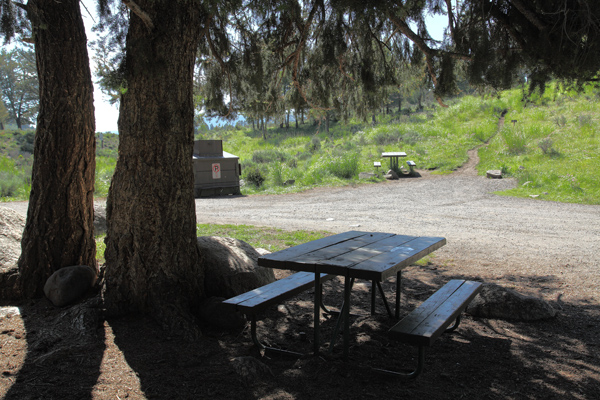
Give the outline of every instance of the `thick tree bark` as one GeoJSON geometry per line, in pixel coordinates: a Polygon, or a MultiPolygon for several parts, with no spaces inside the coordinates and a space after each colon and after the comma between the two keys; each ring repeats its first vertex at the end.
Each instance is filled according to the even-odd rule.
{"type": "Polygon", "coordinates": [[[86,38],[78,0],[38,0],[28,2],[28,15],[32,21],[39,81],[40,103],[35,140],[31,191],[26,224],[22,240],[22,253],[18,262],[22,294],[27,297],[42,296],[44,283],[53,272],[65,266],[83,264],[97,268],[95,256],[96,251],[93,226],[93,200],[95,169],[95,129],[93,99],[93,88],[86,45],[86,38]]]}
{"type": "Polygon", "coordinates": [[[122,97],[118,124],[120,136],[119,155],[107,202],[106,266],[104,299],[108,314],[119,315],[132,312],[152,314],[167,330],[187,336],[195,336],[199,333],[189,311],[203,296],[203,274],[196,242],[196,222],[192,164],[193,142],[193,71],[199,33],[198,1],[142,0],[135,2],[151,21],[153,29],[132,12],[126,44],[126,69],[127,91],[122,97]]]}

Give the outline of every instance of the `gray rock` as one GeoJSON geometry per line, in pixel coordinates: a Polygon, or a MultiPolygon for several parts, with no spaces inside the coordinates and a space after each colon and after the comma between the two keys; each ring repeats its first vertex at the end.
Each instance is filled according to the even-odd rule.
{"type": "Polygon", "coordinates": [[[4,207],[0,207],[0,300],[10,300],[19,298],[17,262],[21,253],[21,241],[22,235],[25,225],[25,218],[19,213],[11,209],[4,207]]]}
{"type": "Polygon", "coordinates": [[[106,211],[105,207],[100,206],[96,205],[94,208],[94,221],[95,235],[105,234],[107,232],[106,211]]]}
{"type": "Polygon", "coordinates": [[[524,321],[533,321],[547,319],[555,317],[556,312],[550,304],[542,299],[523,295],[511,289],[504,288],[494,284],[484,284],[482,290],[468,306],[467,311],[470,314],[477,317],[524,321]]]}
{"type": "Polygon", "coordinates": [[[501,179],[502,177],[502,171],[500,170],[487,170],[486,173],[487,178],[494,179],[501,179]]]}
{"type": "Polygon", "coordinates": [[[399,178],[398,174],[394,171],[392,170],[388,170],[388,172],[384,175],[384,179],[385,178],[389,180],[395,180],[399,179],[399,178]]]}
{"type": "Polygon", "coordinates": [[[256,248],[255,251],[261,256],[269,254],[271,254],[271,251],[268,250],[263,248],[256,248]]]}
{"type": "Polygon", "coordinates": [[[254,248],[247,243],[237,239],[218,237],[198,237],[197,241],[200,252],[204,258],[205,272],[205,289],[207,298],[212,296],[230,298],[240,294],[275,281],[275,277],[272,269],[258,266],[257,262],[259,255],[254,248]]]}
{"type": "Polygon", "coordinates": [[[202,302],[199,307],[199,318],[206,323],[219,328],[226,329],[238,329],[244,327],[246,323],[246,319],[242,313],[238,312],[232,312],[223,306],[222,301],[227,299],[220,297],[210,297],[202,302]]]}
{"type": "Polygon", "coordinates": [[[21,252],[21,244],[20,244],[25,224],[25,218],[19,213],[11,209],[4,207],[0,207],[0,268],[8,268],[16,265],[21,252]]]}
{"type": "Polygon", "coordinates": [[[58,270],[49,277],[44,286],[44,292],[47,298],[57,307],[61,307],[70,303],[78,299],[82,296],[95,284],[97,277],[97,273],[92,267],[84,265],[65,267],[58,270]]]}

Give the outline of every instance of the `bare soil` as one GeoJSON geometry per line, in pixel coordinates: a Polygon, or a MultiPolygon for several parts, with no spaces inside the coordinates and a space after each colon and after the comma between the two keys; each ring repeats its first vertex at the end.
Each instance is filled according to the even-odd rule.
{"type": "MultiPolygon", "coordinates": [[[[448,244],[423,263],[409,267],[404,273],[401,315],[405,315],[451,278],[468,278],[497,284],[548,300],[558,311],[556,318],[535,322],[508,321],[476,318],[466,315],[456,332],[441,337],[426,352],[425,372],[415,381],[402,381],[374,371],[375,367],[403,371],[415,367],[416,349],[390,340],[385,331],[393,325],[379,299],[376,316],[369,316],[370,284],[362,281],[353,290],[350,360],[342,361],[340,338],[331,355],[327,350],[336,317],[323,314],[322,325],[322,355],[312,356],[312,294],[311,290],[265,312],[258,324],[259,335],[269,345],[308,354],[298,359],[258,352],[251,342],[249,328],[227,331],[203,325],[203,337],[190,343],[168,335],[149,318],[141,316],[107,320],[90,311],[102,307],[93,296],[82,305],[57,309],[44,300],[5,305],[0,311],[0,397],[7,399],[320,399],[408,398],[439,399],[455,398],[482,399],[594,399],[600,391],[600,297],[598,290],[600,208],[498,196],[492,193],[515,185],[511,180],[489,180],[475,175],[476,153],[469,164],[450,176],[436,176],[422,170],[419,178],[278,196],[235,196],[197,200],[198,222],[245,223],[291,229],[315,229],[336,232],[353,229],[447,237],[448,244]],[[263,370],[247,376],[244,367],[257,360],[263,370]]],[[[325,286],[325,303],[335,309],[341,302],[342,283],[334,279],[325,286]]],[[[383,283],[389,301],[394,303],[393,279],[383,283]]],[[[277,270],[278,279],[288,273],[277,270]]]]}

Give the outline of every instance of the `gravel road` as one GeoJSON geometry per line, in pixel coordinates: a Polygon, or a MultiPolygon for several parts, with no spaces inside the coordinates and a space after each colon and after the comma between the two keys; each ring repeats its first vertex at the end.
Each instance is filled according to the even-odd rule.
{"type": "MultiPolygon", "coordinates": [[[[396,181],[335,188],[320,188],[301,193],[281,195],[230,196],[196,199],[197,219],[198,223],[225,223],[258,225],[288,229],[326,230],[335,233],[351,230],[377,231],[424,236],[444,236],[448,244],[436,252],[436,257],[452,265],[469,267],[469,273],[488,277],[525,276],[553,276],[566,274],[591,290],[599,286],[598,270],[600,266],[600,206],[566,204],[530,198],[517,198],[495,195],[494,191],[509,189],[517,183],[511,179],[488,179],[474,174],[472,168],[444,176],[436,176],[425,173],[419,178],[404,178],[396,181]]],[[[27,203],[1,203],[25,214],[27,203]]]]}

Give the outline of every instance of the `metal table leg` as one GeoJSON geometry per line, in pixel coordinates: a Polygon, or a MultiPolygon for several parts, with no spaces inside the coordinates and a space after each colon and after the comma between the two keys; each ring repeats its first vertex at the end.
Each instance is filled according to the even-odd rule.
{"type": "Polygon", "coordinates": [[[320,276],[320,272],[315,270],[314,303],[314,353],[315,355],[319,353],[319,347],[320,325],[320,309],[322,302],[322,298],[320,276]]]}
{"type": "Polygon", "coordinates": [[[350,294],[352,285],[350,277],[346,274],[344,285],[344,305],[343,309],[344,319],[344,333],[343,342],[344,352],[343,354],[344,360],[348,360],[349,346],[349,338],[350,320],[349,316],[350,304],[350,294]]]}
{"type": "Polygon", "coordinates": [[[399,319],[400,304],[401,296],[401,288],[402,272],[401,270],[397,272],[396,287],[396,306],[395,315],[396,319],[399,319]]]}

